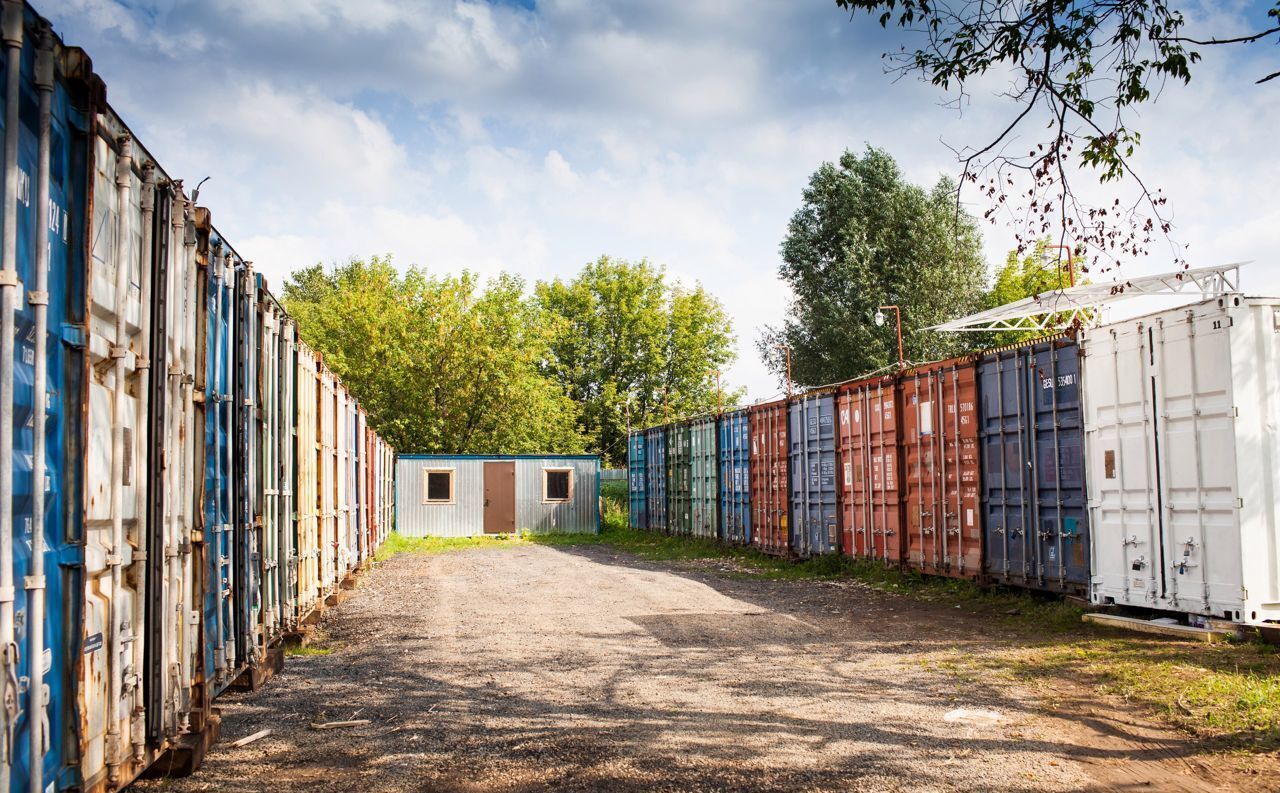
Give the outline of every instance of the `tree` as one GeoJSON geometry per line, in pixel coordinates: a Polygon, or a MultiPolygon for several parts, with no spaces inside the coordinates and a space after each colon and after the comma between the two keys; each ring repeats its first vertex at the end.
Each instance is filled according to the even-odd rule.
{"type": "Polygon", "coordinates": [[[901,308],[904,354],[909,361],[932,360],[962,351],[964,342],[950,334],[917,331],[923,328],[979,309],[983,300],[987,273],[975,220],[955,210],[952,183],[943,177],[930,192],[905,181],[894,159],[883,150],[868,147],[860,157],[847,150],[836,164],[824,163],[812,176],[782,244],[780,274],[793,293],[789,315],[781,328],[767,328],[757,347],[771,368],[781,376],[786,372],[780,344],[791,348],[793,380],[806,387],[841,381],[897,363],[896,333],[893,321],[880,328],[871,321],[880,304],[894,304],[901,308]]]}
{"type": "MultiPolygon", "coordinates": [[[[1142,136],[1132,121],[1142,104],[1155,101],[1169,82],[1186,84],[1201,55],[1197,48],[1280,39],[1280,0],[1273,0],[1257,30],[1240,35],[1188,35],[1184,14],[1166,0],[994,0],[980,3],[939,0],[835,0],[842,9],[876,15],[882,28],[894,23],[923,42],[888,56],[898,72],[915,72],[941,89],[957,91],[956,106],[966,103],[968,85],[990,73],[1009,74],[1014,86],[1001,92],[1019,106],[1007,126],[992,140],[967,145],[957,150],[963,168],[959,187],[972,182],[991,203],[988,219],[1006,210],[1014,223],[1021,254],[1047,233],[1085,249],[1095,267],[1125,255],[1146,254],[1156,234],[1167,238],[1171,229],[1162,192],[1149,188],[1130,163],[1142,136]],[[1095,169],[1103,183],[1130,177],[1138,186],[1137,203],[1088,204],[1072,188],[1074,171],[1080,166],[1095,169]],[[1048,130],[1028,144],[1013,142],[1017,132],[1024,128],[1048,130]]],[[[1263,84],[1280,76],[1277,70],[1255,81],[1263,84]]]]}
{"type": "MultiPolygon", "coordinates": [[[[1010,250],[1005,263],[997,272],[993,285],[987,296],[987,307],[995,307],[1015,302],[1030,297],[1038,297],[1069,286],[1070,277],[1066,266],[1050,255],[1050,241],[1046,239],[1037,242],[1032,252],[1020,257],[1018,250],[1010,250]]],[[[988,335],[982,334],[977,337],[984,346],[994,346],[1019,342],[1046,335],[1039,331],[999,331],[988,335]]],[[[1048,320],[1057,327],[1069,315],[1051,315],[1048,320]]],[[[1089,281],[1078,277],[1075,283],[1083,284],[1089,281]]]]}
{"type": "Polygon", "coordinates": [[[373,257],[369,262],[354,259],[329,271],[319,264],[294,274],[284,288],[282,303],[296,320],[301,338],[324,356],[324,360],[368,411],[371,424],[399,451],[423,453],[579,453],[585,446],[578,432],[579,410],[560,384],[539,371],[551,338],[518,277],[503,274],[482,287],[476,275],[432,276],[414,267],[401,276],[388,258],[373,257]]]}
{"type": "MultiPolygon", "coordinates": [[[[581,431],[611,464],[626,459],[626,428],[647,427],[671,419],[706,412],[716,407],[715,373],[734,361],[732,325],[721,304],[699,285],[692,288],[667,284],[664,270],[643,260],[635,263],[603,256],[585,266],[574,279],[538,282],[534,298],[554,336],[542,371],[563,384],[572,398],[582,406],[581,431]]],[[[735,391],[723,395],[724,404],[732,404],[742,393],[735,391]]]]}

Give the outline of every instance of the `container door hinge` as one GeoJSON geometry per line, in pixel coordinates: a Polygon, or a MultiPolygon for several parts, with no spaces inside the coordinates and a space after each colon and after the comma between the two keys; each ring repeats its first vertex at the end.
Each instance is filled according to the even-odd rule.
{"type": "Polygon", "coordinates": [[[1243,498],[1236,498],[1236,505],[1238,509],[1244,509],[1244,502],[1243,498]]]}

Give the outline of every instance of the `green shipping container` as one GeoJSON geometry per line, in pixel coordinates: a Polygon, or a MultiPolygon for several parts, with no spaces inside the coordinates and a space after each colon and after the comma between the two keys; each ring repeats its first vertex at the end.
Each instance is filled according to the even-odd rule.
{"type": "Polygon", "coordinates": [[[667,482],[669,510],[667,524],[667,529],[672,534],[689,536],[692,532],[692,480],[691,437],[690,424],[686,422],[667,426],[667,482]]]}
{"type": "Polygon", "coordinates": [[[706,417],[693,420],[690,424],[691,490],[691,533],[697,537],[718,538],[718,475],[716,421],[714,417],[706,417]]]}

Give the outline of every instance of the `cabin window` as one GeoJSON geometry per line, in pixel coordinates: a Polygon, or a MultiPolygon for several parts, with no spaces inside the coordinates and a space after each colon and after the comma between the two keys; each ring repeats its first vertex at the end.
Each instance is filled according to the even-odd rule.
{"type": "Polygon", "coordinates": [[[563,502],[571,500],[573,480],[571,469],[544,469],[544,502],[563,502]]]}
{"type": "Polygon", "coordinates": [[[426,469],[424,473],[424,504],[450,504],[454,502],[454,469],[426,469]]]}

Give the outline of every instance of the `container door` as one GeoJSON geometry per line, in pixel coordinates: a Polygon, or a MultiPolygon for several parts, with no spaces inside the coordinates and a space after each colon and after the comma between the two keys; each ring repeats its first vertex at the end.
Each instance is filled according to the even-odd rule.
{"type": "Polygon", "coordinates": [[[1035,577],[1035,562],[1027,557],[1026,536],[1035,522],[1029,512],[1030,498],[1027,491],[1035,476],[1031,469],[1033,460],[1028,432],[1031,419],[1027,414],[1030,376],[1026,374],[1025,350],[995,354],[979,366],[981,393],[981,433],[984,471],[983,490],[984,525],[986,534],[985,572],[997,581],[1022,585],[1035,577]]]}
{"type": "Polygon", "coordinates": [[[1077,345],[1053,343],[1036,347],[1026,375],[1036,416],[1030,427],[1036,456],[1033,463],[1036,504],[1035,511],[1038,547],[1038,567],[1033,585],[1059,591],[1085,591],[1088,584],[1089,538],[1083,464],[1083,433],[1079,376],[1079,355],[1077,345]]]}
{"type": "Polygon", "coordinates": [[[1092,592],[1093,602],[1153,607],[1161,600],[1160,531],[1152,516],[1158,514],[1154,440],[1156,432],[1150,420],[1155,383],[1151,370],[1152,359],[1147,330],[1141,321],[1094,332],[1087,339],[1084,379],[1086,391],[1086,440],[1088,459],[1091,523],[1094,534],[1092,592]]]}
{"type": "Polygon", "coordinates": [[[1158,462],[1163,541],[1160,553],[1162,595],[1172,609],[1234,617],[1243,597],[1241,534],[1238,519],[1236,452],[1237,415],[1232,386],[1231,315],[1211,304],[1188,311],[1166,314],[1150,326],[1148,340],[1153,346],[1155,372],[1153,402],[1157,430],[1155,452],[1158,462]]]}
{"type": "Polygon", "coordinates": [[[515,461],[486,461],[484,465],[484,533],[489,534],[515,533],[515,461]]]}

